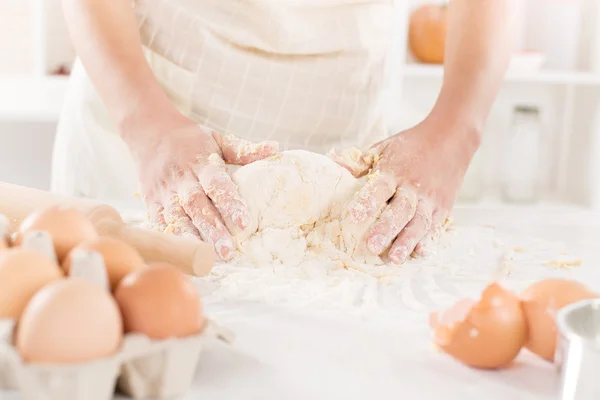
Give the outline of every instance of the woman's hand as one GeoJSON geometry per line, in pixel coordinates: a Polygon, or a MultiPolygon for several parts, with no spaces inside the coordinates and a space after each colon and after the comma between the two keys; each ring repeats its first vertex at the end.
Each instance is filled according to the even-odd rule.
{"type": "Polygon", "coordinates": [[[367,235],[367,249],[379,255],[389,246],[388,258],[395,263],[403,263],[411,253],[423,254],[429,242],[435,238],[452,207],[467,168],[479,144],[490,110],[499,90],[514,47],[518,23],[519,0],[454,0],[449,3],[448,29],[445,49],[444,76],[440,94],[429,116],[420,124],[375,145],[365,157],[332,157],[356,175],[362,175],[372,168],[368,182],[357,195],[350,207],[349,217],[356,222],[364,221],[384,208],[382,213],[367,235]]]}
{"type": "Polygon", "coordinates": [[[198,126],[177,110],[156,79],[144,56],[138,22],[129,1],[79,0],[63,0],[63,7],[74,47],[104,104],[137,163],[144,197],[152,220],[160,229],[172,231],[178,234],[198,236],[213,245],[219,258],[227,260],[233,256],[234,247],[232,238],[227,228],[244,227],[249,221],[248,209],[225,170],[224,163],[245,164],[271,155],[277,151],[277,143],[253,145],[235,138],[225,137],[198,126]]]}
{"type": "Polygon", "coordinates": [[[129,143],[138,167],[142,192],[152,222],[161,230],[181,235],[199,237],[213,245],[218,256],[224,260],[230,260],[236,248],[229,230],[246,228],[250,222],[250,216],[245,202],[238,193],[235,185],[226,171],[225,164],[243,165],[275,154],[279,150],[276,141],[254,144],[232,136],[224,136],[209,129],[199,126],[189,119],[183,118],[168,124],[159,124],[160,129],[153,128],[150,132],[147,127],[143,134],[123,134],[125,138],[143,138],[129,143]]]}
{"type": "Polygon", "coordinates": [[[428,247],[438,236],[452,207],[471,159],[478,146],[477,135],[462,126],[441,126],[430,120],[426,120],[420,124],[374,145],[366,154],[349,160],[348,156],[329,155],[358,178],[368,172],[367,182],[350,203],[348,216],[353,223],[361,223],[380,212],[380,216],[370,228],[366,237],[367,249],[374,254],[381,254],[389,248],[388,257],[391,262],[401,264],[412,254],[425,255],[428,247]]]}

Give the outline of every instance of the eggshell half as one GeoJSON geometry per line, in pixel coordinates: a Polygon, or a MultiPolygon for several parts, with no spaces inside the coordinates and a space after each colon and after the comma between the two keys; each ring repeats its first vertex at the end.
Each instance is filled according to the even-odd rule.
{"type": "Polygon", "coordinates": [[[122,280],[115,291],[115,297],[120,307],[126,332],[142,333],[154,339],[165,339],[173,337],[185,337],[202,332],[205,322],[203,314],[201,301],[196,289],[190,279],[176,268],[168,264],[159,263],[131,273],[122,280]]]}
{"type": "Polygon", "coordinates": [[[23,235],[31,231],[45,231],[49,233],[52,238],[57,256],[60,262],[62,262],[70,250],[79,244],[83,242],[97,237],[97,233],[91,221],[78,209],[55,206],[50,208],[30,214],[21,224],[15,238],[16,245],[21,245],[23,239],[23,235]]]}
{"type": "Polygon", "coordinates": [[[583,300],[600,297],[581,282],[563,279],[546,279],[529,286],[521,295],[522,303],[528,326],[528,335],[525,347],[534,353],[549,361],[553,361],[555,353],[557,336],[557,328],[555,322],[556,313],[562,308],[570,304],[583,300]]]}
{"type": "Polygon", "coordinates": [[[138,252],[130,245],[120,240],[105,236],[100,236],[84,242],[75,247],[67,256],[62,264],[66,274],[69,274],[71,265],[73,252],[77,249],[81,249],[89,251],[96,251],[102,255],[107,271],[110,283],[111,289],[114,290],[122,279],[128,274],[145,266],[144,260],[138,252]]]}
{"type": "Polygon", "coordinates": [[[45,363],[64,364],[85,362],[110,356],[118,351],[123,337],[123,328],[118,306],[108,291],[92,283],[76,278],[70,278],[51,283],[36,293],[27,306],[17,326],[16,346],[25,362],[32,363],[45,363]]]}
{"type": "Polygon", "coordinates": [[[20,317],[27,304],[37,291],[46,285],[63,277],[62,271],[57,264],[52,261],[49,257],[42,253],[34,250],[18,248],[11,248],[0,252],[0,318],[17,319],[20,317]]]}
{"type": "Polygon", "coordinates": [[[430,318],[430,325],[435,331],[435,342],[438,347],[451,356],[467,365],[478,368],[495,369],[509,366],[519,353],[526,340],[526,322],[518,297],[494,282],[484,290],[479,301],[464,299],[448,310],[441,313],[431,313],[430,318]]]}

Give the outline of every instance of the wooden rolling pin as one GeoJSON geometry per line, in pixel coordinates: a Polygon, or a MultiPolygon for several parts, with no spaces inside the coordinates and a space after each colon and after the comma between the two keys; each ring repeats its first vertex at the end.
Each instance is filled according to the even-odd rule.
{"type": "Polygon", "coordinates": [[[110,206],[90,200],[58,195],[50,192],[4,183],[0,183],[0,212],[9,218],[14,230],[31,212],[57,205],[72,207],[81,211],[90,219],[99,234],[113,237],[125,241],[137,249],[147,263],[159,261],[167,262],[181,269],[188,274],[203,276],[209,273],[215,261],[215,253],[211,246],[203,241],[180,237],[126,225],[118,212],[110,206]]]}

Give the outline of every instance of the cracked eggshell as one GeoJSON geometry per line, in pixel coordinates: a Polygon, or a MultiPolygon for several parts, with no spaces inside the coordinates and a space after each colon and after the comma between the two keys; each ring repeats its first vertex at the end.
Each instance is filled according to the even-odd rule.
{"type": "Polygon", "coordinates": [[[111,289],[115,290],[120,281],[131,272],[144,268],[145,262],[139,253],[130,245],[120,240],[105,236],[99,236],[83,242],[71,250],[65,259],[62,265],[66,274],[69,274],[74,252],[78,249],[89,251],[96,251],[103,257],[110,283],[111,289]]]}
{"type": "Polygon", "coordinates": [[[40,252],[34,250],[21,248],[11,248],[0,252],[0,318],[14,319],[18,319],[21,315],[27,304],[37,291],[46,285],[63,277],[62,271],[59,266],[46,255],[40,252]]]}
{"type": "Polygon", "coordinates": [[[57,206],[54,206],[43,210],[32,213],[23,220],[15,237],[15,244],[20,246],[23,240],[23,236],[30,231],[45,231],[49,233],[52,238],[55,250],[59,260],[61,263],[71,249],[83,242],[98,237],[97,233],[91,221],[80,211],[74,208],[57,206]]]}
{"type": "Polygon", "coordinates": [[[528,335],[525,347],[532,352],[549,361],[553,361],[555,353],[557,336],[557,328],[555,322],[556,313],[562,308],[570,304],[583,300],[600,297],[585,285],[579,282],[571,280],[551,278],[540,281],[531,285],[521,294],[522,304],[528,326],[528,335]]]}
{"type": "Polygon", "coordinates": [[[131,273],[122,280],[115,291],[115,297],[120,307],[126,332],[145,334],[152,339],[182,338],[202,332],[205,322],[200,297],[191,280],[178,269],[166,263],[155,263],[145,268],[131,273]]]}
{"type": "Polygon", "coordinates": [[[70,278],[51,283],[36,293],[27,305],[17,326],[16,335],[16,347],[25,363],[69,364],[86,362],[112,356],[119,350],[123,336],[123,325],[118,306],[108,291],[90,282],[76,278],[70,278]]]}
{"type": "Polygon", "coordinates": [[[468,299],[461,300],[451,308],[440,313],[431,313],[430,318],[430,324],[435,332],[435,344],[446,353],[465,364],[472,367],[488,369],[496,369],[506,367],[516,358],[525,342],[526,338],[526,323],[519,299],[515,294],[503,288],[498,283],[493,283],[484,290],[479,301],[468,299]]]}

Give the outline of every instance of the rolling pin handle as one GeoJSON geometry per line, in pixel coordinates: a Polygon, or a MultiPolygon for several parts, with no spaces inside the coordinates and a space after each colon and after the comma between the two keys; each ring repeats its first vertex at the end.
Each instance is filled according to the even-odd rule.
{"type": "Polygon", "coordinates": [[[181,269],[184,273],[199,276],[204,276],[208,274],[214,264],[216,256],[212,246],[198,239],[186,238],[125,225],[117,223],[113,221],[106,221],[105,223],[111,225],[103,227],[108,231],[112,237],[122,240],[128,243],[138,250],[143,256],[147,263],[158,262],[164,262],[169,263],[181,269]]]}

